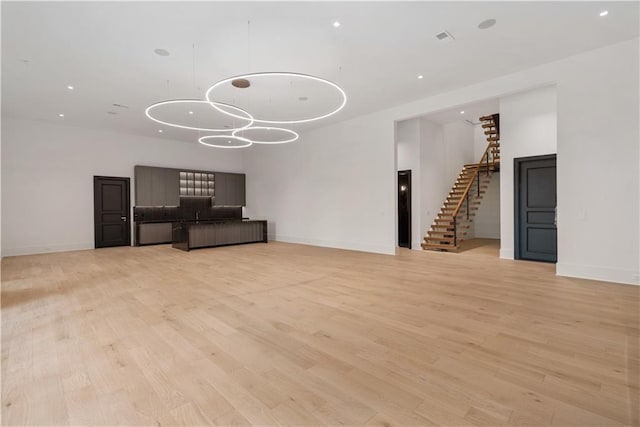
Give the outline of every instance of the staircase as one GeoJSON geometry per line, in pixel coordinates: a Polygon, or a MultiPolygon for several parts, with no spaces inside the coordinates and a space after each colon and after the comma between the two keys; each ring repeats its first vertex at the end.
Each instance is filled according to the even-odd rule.
{"type": "Polygon", "coordinates": [[[441,251],[457,251],[467,232],[489,184],[493,172],[498,171],[500,163],[499,126],[499,114],[488,115],[480,118],[488,144],[486,149],[478,163],[465,165],[460,173],[435,220],[423,241],[422,249],[441,251]]]}

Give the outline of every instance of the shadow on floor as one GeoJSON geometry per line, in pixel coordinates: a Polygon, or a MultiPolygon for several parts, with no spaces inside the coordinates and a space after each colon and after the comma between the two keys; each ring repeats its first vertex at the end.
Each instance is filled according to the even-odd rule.
{"type": "Polygon", "coordinates": [[[11,290],[7,290],[3,289],[0,296],[1,300],[1,308],[4,309],[19,305],[23,305],[36,300],[40,300],[46,298],[56,295],[59,295],[68,293],[70,289],[67,287],[63,288],[31,288],[11,290]]]}
{"type": "Polygon", "coordinates": [[[475,239],[464,240],[460,245],[458,252],[459,253],[479,254],[492,256],[497,258],[499,257],[500,243],[500,239],[473,238],[475,239]]]}

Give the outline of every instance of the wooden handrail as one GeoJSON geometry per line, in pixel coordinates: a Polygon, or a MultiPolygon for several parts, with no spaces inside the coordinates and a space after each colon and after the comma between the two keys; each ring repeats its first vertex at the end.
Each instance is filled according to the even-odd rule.
{"type": "Polygon", "coordinates": [[[491,149],[493,144],[489,143],[485,151],[478,164],[476,164],[476,169],[472,179],[468,183],[453,213],[454,220],[458,214],[463,202],[467,196],[470,190],[472,185],[478,177],[481,165],[484,163],[485,156],[488,159],[490,149],[491,149]]]}

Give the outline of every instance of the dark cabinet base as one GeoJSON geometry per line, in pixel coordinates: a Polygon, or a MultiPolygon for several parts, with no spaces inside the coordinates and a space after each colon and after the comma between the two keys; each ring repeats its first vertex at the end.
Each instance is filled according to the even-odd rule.
{"type": "Polygon", "coordinates": [[[150,223],[136,224],[136,246],[170,243],[172,242],[172,223],[168,222],[166,223],[150,223]]]}
{"type": "Polygon", "coordinates": [[[172,232],[173,240],[172,247],[187,251],[191,249],[250,243],[267,242],[267,221],[218,221],[216,222],[184,223],[174,223],[172,232]]]}

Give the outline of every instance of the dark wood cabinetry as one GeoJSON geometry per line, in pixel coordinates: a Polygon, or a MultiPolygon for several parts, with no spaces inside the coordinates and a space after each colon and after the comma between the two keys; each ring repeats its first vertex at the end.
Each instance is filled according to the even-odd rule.
{"type": "Polygon", "coordinates": [[[167,203],[166,202],[166,206],[179,206],[180,202],[179,197],[179,171],[176,169],[172,169],[164,168],[162,173],[164,188],[164,199],[167,203]]]}
{"type": "Polygon", "coordinates": [[[143,245],[167,243],[172,243],[172,222],[167,222],[165,223],[147,223],[139,224],[136,228],[136,245],[143,245]]]}
{"type": "Polygon", "coordinates": [[[180,197],[188,197],[192,196],[201,197],[213,196],[213,206],[246,206],[246,200],[245,184],[246,184],[245,174],[187,170],[144,166],[135,166],[135,206],[141,207],[180,206],[180,197]]]}
{"type": "Polygon", "coordinates": [[[135,206],[179,206],[179,171],[175,169],[150,167],[144,166],[136,166],[134,171],[135,181],[135,206]]]}
{"type": "Polygon", "coordinates": [[[217,206],[246,206],[245,174],[227,173],[215,173],[215,195],[214,204],[217,206]]]}

